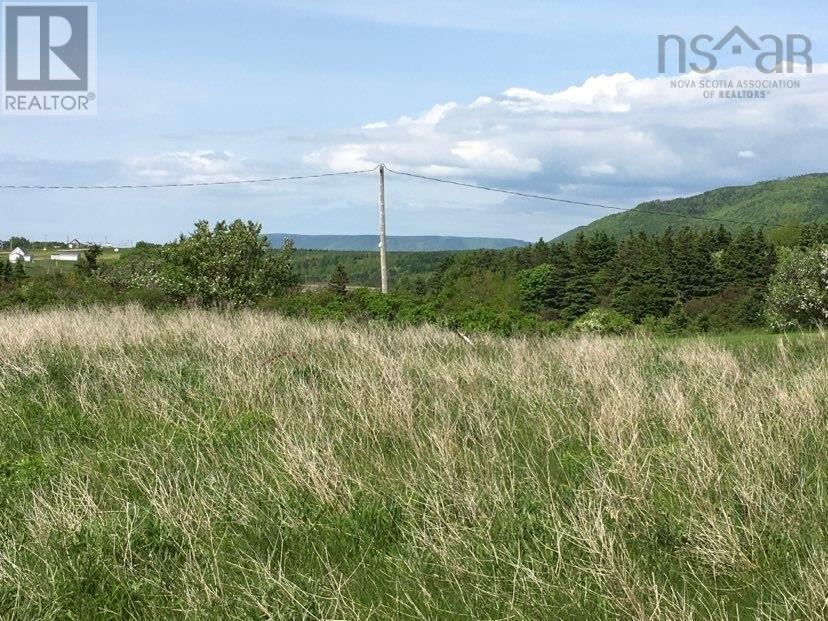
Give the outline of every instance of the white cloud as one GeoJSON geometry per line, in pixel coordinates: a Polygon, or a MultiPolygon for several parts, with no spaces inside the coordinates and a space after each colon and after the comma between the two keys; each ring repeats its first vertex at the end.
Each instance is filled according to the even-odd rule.
{"type": "Polygon", "coordinates": [[[321,151],[314,152],[304,157],[304,163],[311,166],[326,166],[334,172],[344,172],[358,170],[365,170],[374,167],[376,164],[366,159],[368,155],[368,149],[366,146],[357,144],[348,144],[340,146],[336,151],[325,154],[321,151]]]}
{"type": "Polygon", "coordinates": [[[256,176],[249,163],[227,151],[204,150],[191,152],[185,151],[173,152],[156,155],[131,157],[126,163],[126,168],[129,175],[146,183],[193,183],[238,181],[252,178],[256,176]]]}
{"type": "Polygon", "coordinates": [[[487,140],[465,140],[457,142],[451,153],[457,156],[469,165],[481,169],[500,172],[509,171],[519,174],[527,172],[537,172],[541,170],[541,162],[535,158],[529,158],[521,159],[507,149],[487,140]]]}
{"type": "Polygon", "coordinates": [[[580,168],[582,176],[613,175],[617,173],[617,169],[611,164],[607,162],[602,162],[583,166],[580,168]]]}
{"type": "Polygon", "coordinates": [[[490,97],[486,96],[482,96],[475,100],[469,107],[470,109],[474,109],[482,107],[489,104],[493,103],[494,100],[490,97]]]}
{"type": "Polygon", "coordinates": [[[635,85],[635,79],[629,72],[611,75],[601,75],[588,78],[582,85],[569,87],[563,91],[550,94],[544,94],[521,88],[511,88],[503,93],[505,99],[503,105],[511,110],[528,112],[533,111],[550,113],[581,112],[626,112],[630,110],[631,93],[627,91],[635,85]]]}
{"type": "Polygon", "coordinates": [[[825,170],[822,154],[828,145],[828,65],[815,65],[811,75],[798,68],[796,75],[765,75],[748,68],[734,68],[708,74],[702,79],[717,82],[712,100],[704,97],[699,75],[682,76],[697,83],[681,89],[672,84],[676,77],[637,78],[628,73],[590,77],[582,83],[550,94],[513,86],[497,97],[482,95],[469,104],[449,103],[436,105],[421,114],[364,126],[359,135],[318,148],[306,161],[335,170],[361,168],[383,162],[395,168],[423,174],[508,183],[531,190],[561,192],[575,184],[586,197],[600,196],[627,206],[632,197],[686,194],[726,184],[750,183],[760,179],[825,170]],[[797,80],[798,88],[760,87],[769,93],[755,98],[719,98],[719,91],[751,91],[738,80],[797,80]],[[751,159],[757,163],[748,170],[734,162],[734,150],[738,160],[751,159]],[[752,150],[733,148],[746,143],[752,144],[752,150]]]}

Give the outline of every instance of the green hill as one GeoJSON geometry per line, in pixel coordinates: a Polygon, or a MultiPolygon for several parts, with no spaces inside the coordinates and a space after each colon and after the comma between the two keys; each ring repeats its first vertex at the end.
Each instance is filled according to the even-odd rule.
{"type": "Polygon", "coordinates": [[[780,239],[795,234],[795,230],[785,226],[804,224],[816,221],[828,221],[828,173],[820,173],[758,183],[750,186],[728,187],[712,190],[696,196],[663,201],[659,200],[644,203],[629,211],[608,216],[583,227],[577,228],[561,236],[559,240],[572,240],[580,230],[586,233],[602,231],[620,238],[641,231],[653,234],[663,232],[667,227],[680,228],[685,226],[696,228],[718,226],[718,222],[695,218],[707,218],[734,222],[721,222],[731,230],[743,228],[745,222],[764,229],[772,236],[780,239]]]}
{"type": "MultiPolygon", "coordinates": [[[[429,236],[389,236],[387,248],[391,251],[452,251],[486,249],[502,249],[527,246],[527,242],[521,240],[493,238],[429,236]]],[[[280,247],[286,237],[293,240],[297,249],[304,250],[363,251],[377,251],[379,238],[377,235],[314,235],[270,234],[268,238],[272,247],[280,247]]]]}

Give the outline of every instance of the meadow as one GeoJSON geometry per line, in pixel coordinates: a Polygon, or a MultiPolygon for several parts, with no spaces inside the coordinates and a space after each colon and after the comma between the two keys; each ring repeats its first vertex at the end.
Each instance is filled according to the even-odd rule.
{"type": "MultiPolygon", "coordinates": [[[[36,245],[29,249],[29,251],[35,261],[24,264],[27,274],[31,276],[36,276],[59,273],[70,273],[76,270],[74,262],[60,262],[51,260],[51,255],[61,252],[69,252],[66,250],[51,249],[36,245]]],[[[123,250],[116,251],[111,248],[105,248],[98,259],[102,263],[113,263],[119,259],[123,250]]],[[[6,255],[0,255],[0,259],[6,260],[6,255]]],[[[84,250],[78,250],[78,253],[83,256],[84,250]]]]}
{"type": "Polygon", "coordinates": [[[828,614],[828,337],[825,333],[660,339],[644,337],[475,338],[471,346],[453,333],[430,327],[395,329],[374,325],[311,323],[260,312],[94,308],[6,313],[0,317],[0,427],[0,617],[9,619],[166,618],[387,619],[824,619],[828,614]]]}

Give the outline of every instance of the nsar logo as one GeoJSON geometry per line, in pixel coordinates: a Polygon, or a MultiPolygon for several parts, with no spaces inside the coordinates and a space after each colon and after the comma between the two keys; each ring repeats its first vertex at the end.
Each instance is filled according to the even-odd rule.
{"type": "MultiPolygon", "coordinates": [[[[700,34],[689,40],[689,47],[696,59],[705,62],[689,62],[692,72],[703,74],[711,72],[717,68],[723,54],[730,54],[734,57],[753,54],[753,62],[757,70],[763,73],[793,73],[795,62],[804,66],[807,73],[811,73],[813,64],[811,56],[812,42],[809,37],[801,34],[787,34],[784,38],[768,33],[753,40],[742,27],[735,26],[717,42],[716,37],[706,34],[700,34]]],[[[688,41],[679,35],[658,35],[659,53],[659,72],[663,74],[667,72],[667,53],[669,43],[677,56],[677,71],[682,74],[687,72],[688,41]]]]}

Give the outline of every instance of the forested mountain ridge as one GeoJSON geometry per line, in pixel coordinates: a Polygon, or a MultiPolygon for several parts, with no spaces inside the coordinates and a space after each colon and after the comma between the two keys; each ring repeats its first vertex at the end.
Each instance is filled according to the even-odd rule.
{"type": "Polygon", "coordinates": [[[748,222],[756,228],[763,228],[770,237],[782,241],[797,234],[794,228],[786,226],[828,221],[828,173],[818,173],[758,183],[750,186],[722,187],[691,197],[646,202],[627,212],[610,215],[585,226],[574,229],[558,238],[562,241],[573,241],[580,230],[586,233],[604,232],[619,239],[641,231],[651,234],[661,234],[669,228],[676,230],[685,227],[700,229],[716,226],[717,222],[695,218],[699,217],[720,220],[725,227],[732,231],[739,231],[748,222]]]}

